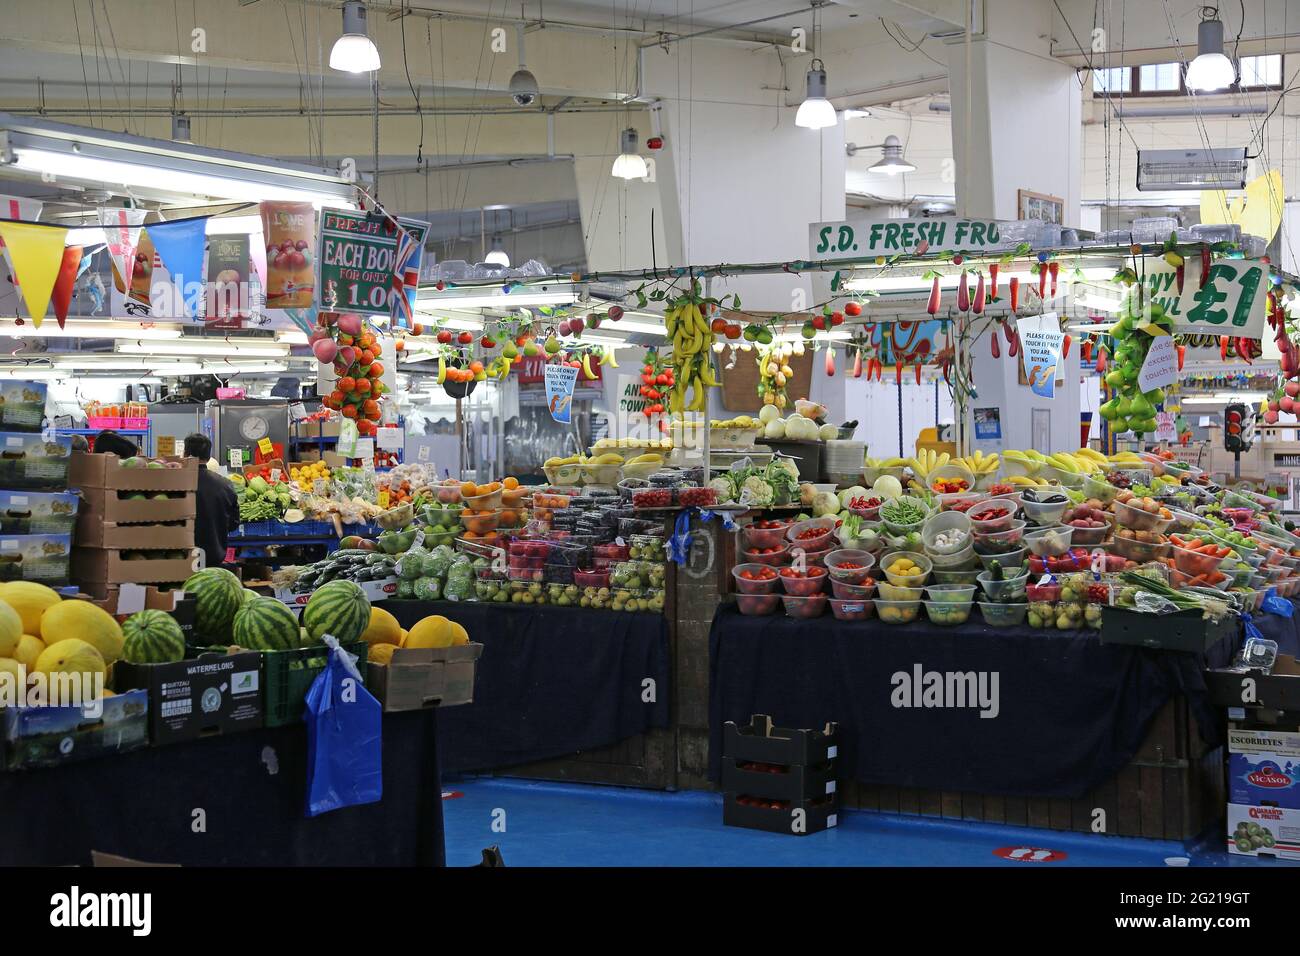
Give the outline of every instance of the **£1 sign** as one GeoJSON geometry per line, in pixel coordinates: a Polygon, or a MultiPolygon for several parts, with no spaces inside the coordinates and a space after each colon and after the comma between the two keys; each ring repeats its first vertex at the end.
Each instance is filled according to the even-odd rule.
{"type": "Polygon", "coordinates": [[[1175,333],[1224,335],[1257,339],[1263,336],[1266,313],[1266,295],[1270,279],[1268,265],[1259,261],[1226,259],[1215,262],[1209,267],[1201,284],[1186,282],[1176,308],[1172,313],[1175,333]]]}

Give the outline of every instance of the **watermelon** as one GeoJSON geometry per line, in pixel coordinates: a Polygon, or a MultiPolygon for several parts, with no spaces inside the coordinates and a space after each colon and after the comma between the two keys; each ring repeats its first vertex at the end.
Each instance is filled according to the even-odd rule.
{"type": "Polygon", "coordinates": [[[309,600],[303,612],[302,623],[307,630],[311,644],[320,644],[324,634],[330,634],[343,644],[354,642],[360,639],[368,625],[370,617],[370,603],[360,586],[351,581],[334,580],[317,589],[309,600]]]}
{"type": "Polygon", "coordinates": [[[256,596],[244,603],[235,616],[233,627],[234,643],[246,649],[264,651],[275,651],[292,649],[299,646],[299,625],[296,615],[280,601],[268,597],[256,596]]]}
{"type": "Polygon", "coordinates": [[[261,596],[255,590],[244,588],[241,594],[241,606],[248,604],[252,600],[261,596]]]}
{"type": "Polygon", "coordinates": [[[195,629],[198,635],[217,641],[228,640],[236,611],[241,607],[243,586],[237,576],[223,568],[207,568],[192,575],[184,584],[184,590],[196,598],[195,629]]]}
{"type": "Polygon", "coordinates": [[[181,627],[171,615],[161,610],[145,610],[131,615],[122,625],[123,638],[123,659],[131,663],[144,664],[156,664],[183,660],[185,653],[185,642],[181,627]]]}

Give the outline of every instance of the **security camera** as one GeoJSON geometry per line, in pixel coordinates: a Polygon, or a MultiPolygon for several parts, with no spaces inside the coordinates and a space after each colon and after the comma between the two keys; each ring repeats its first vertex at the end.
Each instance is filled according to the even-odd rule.
{"type": "Polygon", "coordinates": [[[533,105],[539,93],[538,83],[532,73],[524,67],[514,73],[510,80],[508,87],[513,100],[518,105],[524,107],[533,105]]]}

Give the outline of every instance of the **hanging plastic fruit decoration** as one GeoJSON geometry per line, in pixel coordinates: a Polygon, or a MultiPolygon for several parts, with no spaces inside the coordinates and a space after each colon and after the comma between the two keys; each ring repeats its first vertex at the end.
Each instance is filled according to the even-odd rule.
{"type": "MultiPolygon", "coordinates": [[[[694,281],[690,292],[668,302],[665,314],[665,324],[668,337],[672,343],[672,367],[674,374],[674,384],[669,393],[668,408],[674,413],[707,411],[708,406],[708,389],[720,385],[715,376],[712,361],[712,349],[715,333],[705,315],[722,305],[719,300],[702,296],[700,282],[694,281]]],[[[739,309],[739,297],[732,297],[732,309],[739,309]]]]}
{"type": "Polygon", "coordinates": [[[357,422],[358,434],[364,437],[375,435],[382,416],[382,397],[387,390],[383,382],[382,345],[357,313],[319,312],[318,327],[310,335],[312,352],[321,364],[332,366],[337,376],[335,389],[322,401],[326,406],[357,422]]]}
{"type": "Polygon", "coordinates": [[[657,349],[648,349],[641,370],[641,382],[640,395],[648,402],[642,413],[648,420],[665,411],[664,399],[668,397],[676,382],[675,371],[666,359],[659,355],[657,349]]]}
{"type": "Polygon", "coordinates": [[[1139,437],[1155,431],[1155,408],[1166,398],[1163,389],[1158,388],[1143,392],[1139,390],[1138,378],[1153,339],[1153,333],[1142,326],[1145,321],[1171,334],[1172,319],[1158,302],[1150,302],[1144,314],[1138,303],[1139,287],[1134,289],[1124,301],[1119,320],[1110,332],[1116,344],[1104,380],[1113,397],[1100,406],[1099,412],[1116,434],[1132,430],[1139,437]]]}

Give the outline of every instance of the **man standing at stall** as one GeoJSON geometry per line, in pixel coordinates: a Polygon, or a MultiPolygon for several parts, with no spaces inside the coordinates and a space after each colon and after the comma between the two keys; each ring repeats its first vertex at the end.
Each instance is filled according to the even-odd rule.
{"type": "Polygon", "coordinates": [[[199,459],[199,471],[196,501],[195,544],[205,553],[205,567],[220,567],[225,560],[229,533],[240,525],[238,498],[230,481],[208,469],[207,464],[211,455],[211,440],[203,434],[195,433],[185,437],[183,448],[185,457],[199,459]]]}

